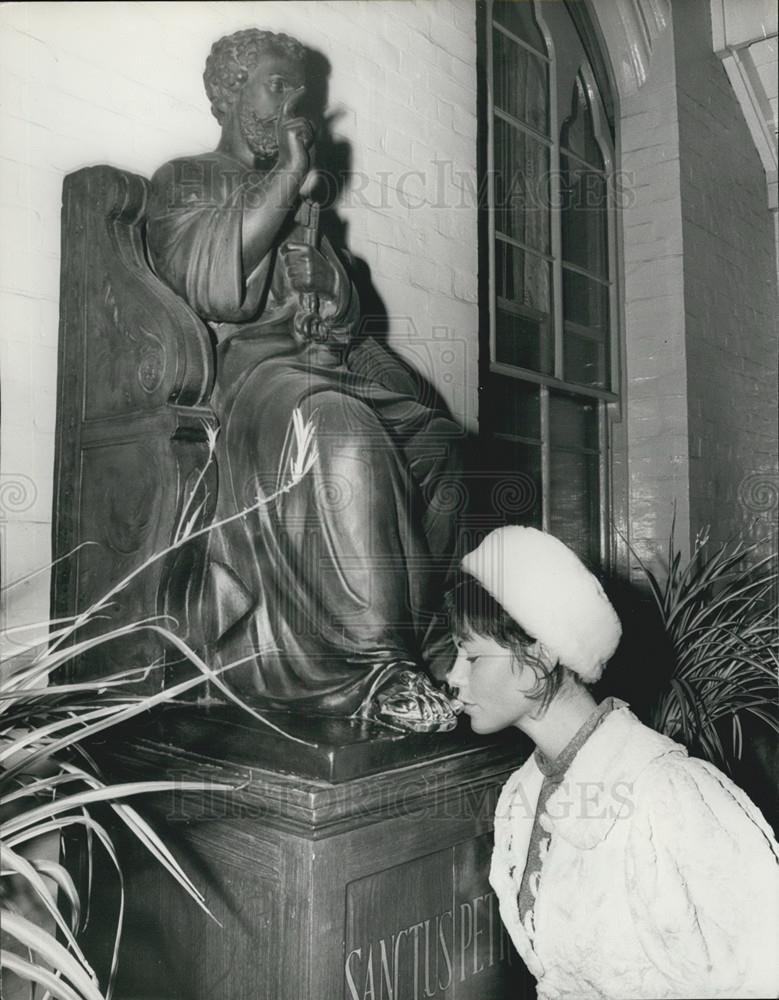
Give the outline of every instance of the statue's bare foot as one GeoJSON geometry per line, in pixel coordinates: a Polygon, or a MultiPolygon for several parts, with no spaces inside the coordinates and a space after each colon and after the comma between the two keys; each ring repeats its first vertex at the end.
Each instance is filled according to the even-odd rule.
{"type": "Polygon", "coordinates": [[[404,670],[386,687],[379,692],[371,707],[370,716],[399,728],[419,733],[449,732],[457,725],[457,715],[462,706],[454,699],[450,700],[445,692],[435,687],[425,674],[411,670],[404,670]]]}

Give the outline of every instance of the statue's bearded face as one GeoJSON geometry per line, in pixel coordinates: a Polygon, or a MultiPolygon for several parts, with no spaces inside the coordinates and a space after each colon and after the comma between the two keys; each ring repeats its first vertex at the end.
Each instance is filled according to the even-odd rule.
{"type": "Polygon", "coordinates": [[[261,56],[240,92],[237,107],[238,122],[243,137],[252,153],[260,159],[269,160],[278,156],[277,124],[284,101],[304,83],[303,69],[300,63],[282,54],[269,51],[261,56]]]}

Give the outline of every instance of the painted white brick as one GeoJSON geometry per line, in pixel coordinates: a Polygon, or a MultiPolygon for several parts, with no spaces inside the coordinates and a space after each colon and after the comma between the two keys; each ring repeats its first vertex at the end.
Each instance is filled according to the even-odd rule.
{"type": "Polygon", "coordinates": [[[391,214],[374,211],[366,211],[364,215],[367,235],[370,240],[376,243],[395,248],[402,246],[403,240],[403,230],[401,226],[391,214]]]}
{"type": "Polygon", "coordinates": [[[465,4],[453,4],[451,10],[454,23],[457,28],[467,37],[471,37],[475,38],[476,32],[476,9],[475,4],[469,2],[465,4]]]}
{"type": "MultiPolygon", "coordinates": [[[[408,317],[422,341],[430,338],[433,321],[449,326],[475,356],[476,306],[453,297],[453,268],[466,275],[475,268],[475,216],[470,227],[452,223],[446,235],[441,232],[440,211],[415,207],[421,198],[445,203],[453,188],[441,194],[435,157],[440,154],[465,172],[475,169],[475,148],[467,125],[463,136],[456,133],[459,112],[472,114],[475,87],[473,10],[470,3],[335,3],[264,4],[247,14],[247,6],[207,3],[191,7],[183,20],[178,6],[147,3],[96,6],[89,19],[74,19],[66,8],[26,5],[0,9],[0,57],[8,105],[0,110],[0,199],[11,207],[20,236],[14,253],[0,260],[5,323],[0,333],[5,371],[9,349],[31,389],[10,394],[21,411],[8,423],[8,397],[4,402],[2,459],[31,474],[41,486],[33,521],[18,520],[10,557],[29,567],[38,554],[43,564],[48,557],[48,513],[53,445],[51,434],[56,378],[59,218],[63,174],[89,163],[109,163],[147,175],[171,156],[211,149],[219,136],[201,86],[202,65],[210,44],[220,35],[251,23],[292,33],[320,49],[331,62],[330,104],[347,110],[335,125],[340,136],[352,145],[355,174],[338,211],[349,224],[350,247],[369,264],[378,291],[392,317],[391,336],[403,336],[408,317]],[[438,99],[454,108],[443,124],[436,119],[438,99]],[[18,545],[34,527],[42,529],[23,554],[18,545]],[[428,67],[438,62],[438,77],[428,80],[428,67]],[[9,428],[15,428],[14,446],[5,447],[9,428]],[[410,282],[426,270],[427,282],[410,282]],[[30,341],[46,350],[30,352],[30,341]]],[[[452,407],[474,419],[476,372],[474,364],[445,387],[452,407]]],[[[46,580],[30,601],[45,610],[48,601],[46,580]]]]}
{"type": "Polygon", "coordinates": [[[473,20],[472,31],[450,30],[441,34],[441,44],[444,50],[458,61],[471,67],[475,65],[476,49],[475,26],[475,12],[473,12],[473,20]]]}
{"type": "Polygon", "coordinates": [[[475,112],[475,100],[464,108],[460,106],[453,106],[453,126],[456,132],[462,135],[468,140],[475,142],[477,134],[477,120],[475,112]]]}
{"type": "Polygon", "coordinates": [[[411,139],[394,127],[388,126],[384,133],[381,144],[382,149],[391,157],[400,163],[405,165],[409,164],[411,157],[411,139]]]}
{"type": "Polygon", "coordinates": [[[477,288],[477,278],[474,271],[464,271],[456,268],[453,273],[453,289],[455,297],[464,301],[469,302],[476,303],[478,299],[477,288]]]}

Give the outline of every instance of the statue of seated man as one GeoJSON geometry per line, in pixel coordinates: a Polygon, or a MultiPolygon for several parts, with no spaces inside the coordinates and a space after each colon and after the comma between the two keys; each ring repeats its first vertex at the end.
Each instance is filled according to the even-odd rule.
{"type": "Polygon", "coordinates": [[[316,205],[306,197],[312,184],[314,125],[298,111],[305,91],[305,48],[290,36],[246,29],[214,44],[203,77],[222,135],[215,152],[177,159],[161,167],[153,177],[147,220],[147,243],[153,269],[210,326],[216,342],[216,379],[212,401],[220,426],[216,444],[217,522],[252,504],[260,487],[267,496],[290,475],[290,419],[296,407],[316,424],[317,458],[312,470],[286,495],[212,531],[203,579],[188,586],[188,620],[216,665],[233,665],[224,677],[246,699],[267,707],[345,716],[380,717],[415,731],[447,730],[456,722],[449,701],[428,679],[426,669],[441,677],[451,658],[436,628],[446,573],[454,554],[454,518],[441,493],[458,473],[457,426],[446,413],[393,386],[392,366],[400,364],[377,341],[356,338],[360,316],[358,296],[345,264],[325,237],[317,236],[316,205]]]}

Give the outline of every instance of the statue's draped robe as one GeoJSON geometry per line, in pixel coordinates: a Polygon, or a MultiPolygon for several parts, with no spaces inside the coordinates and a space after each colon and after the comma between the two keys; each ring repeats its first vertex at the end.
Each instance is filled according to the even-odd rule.
{"type": "Polygon", "coordinates": [[[244,660],[225,675],[243,694],[270,706],[310,709],[340,714],[355,711],[371,691],[409,663],[438,662],[438,676],[449,655],[441,641],[440,596],[453,555],[454,522],[445,497],[457,472],[457,426],[441,411],[425,404],[407,390],[416,381],[374,340],[353,343],[360,305],[344,267],[325,238],[319,247],[337,270],[336,300],[322,304],[334,332],[326,345],[299,345],[291,333],[300,298],[290,286],[278,247],[285,240],[302,241],[302,233],[292,216],[273,249],[247,277],[242,266],[242,206],[257,178],[231,157],[216,153],[166,163],[154,176],[148,214],[147,244],[155,271],[211,326],[217,341],[217,378],[212,402],[220,423],[216,452],[218,475],[217,522],[254,503],[260,488],[266,496],[290,479],[293,452],[288,431],[294,408],[315,419],[318,458],[311,472],[290,492],[211,533],[206,567],[197,585],[190,583],[187,617],[190,640],[206,647],[217,666],[244,660]]]}

